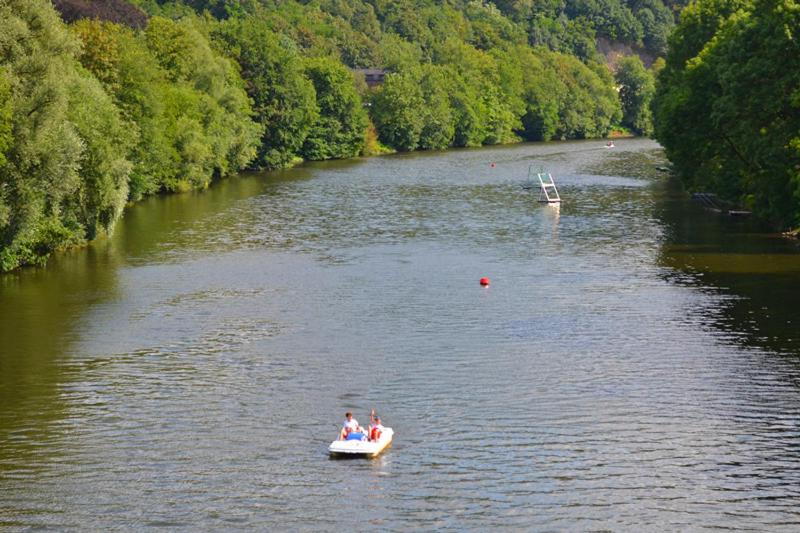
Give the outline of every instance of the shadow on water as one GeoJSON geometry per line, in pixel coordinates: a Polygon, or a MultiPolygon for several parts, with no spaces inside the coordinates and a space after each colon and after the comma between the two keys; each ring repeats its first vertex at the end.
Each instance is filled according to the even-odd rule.
{"type": "MultiPolygon", "coordinates": [[[[725,333],[739,345],[760,347],[781,353],[800,355],[800,313],[797,307],[800,297],[800,243],[767,232],[754,219],[733,217],[710,211],[690,199],[677,178],[665,175],[656,169],[666,163],[660,150],[634,152],[618,152],[590,170],[602,175],[635,177],[652,180],[650,215],[658,219],[663,232],[656,263],[668,269],[664,276],[671,282],[710,291],[727,296],[712,313],[700,318],[709,326],[725,333]]],[[[614,202],[625,201],[617,197],[608,199],[614,202]]],[[[643,207],[642,199],[636,199],[636,205],[643,207]]]]}
{"type": "MultiPolygon", "coordinates": [[[[707,325],[728,334],[738,345],[759,347],[785,354],[800,355],[800,312],[797,305],[800,299],[800,243],[764,231],[754,219],[732,217],[710,211],[691,201],[676,178],[656,180],[653,193],[655,201],[653,215],[661,221],[664,229],[657,264],[670,269],[665,277],[672,282],[715,292],[727,297],[714,312],[702,318],[707,325]]],[[[649,170],[654,165],[633,163],[649,170]]],[[[643,154],[631,154],[639,159],[643,154]]],[[[632,175],[629,168],[625,175],[632,175]]]]}
{"type": "Polygon", "coordinates": [[[91,247],[63,254],[53,260],[47,268],[27,269],[0,277],[0,401],[0,478],[13,475],[20,464],[33,469],[44,467],[53,460],[56,447],[52,445],[61,435],[60,424],[69,418],[69,407],[61,394],[72,378],[63,364],[63,357],[78,338],[81,318],[88,307],[115,297],[117,261],[105,250],[91,247]]]}
{"type": "MultiPolygon", "coordinates": [[[[279,189],[284,183],[306,179],[313,173],[309,170],[290,173],[278,171],[271,174],[268,180],[263,173],[249,173],[217,183],[209,190],[151,197],[129,208],[116,229],[114,236],[104,245],[111,248],[114,254],[133,264],[142,264],[152,260],[167,261],[175,250],[201,244],[206,236],[198,228],[198,223],[212,217],[212,224],[219,226],[246,225],[249,220],[230,220],[242,211],[235,209],[236,204],[263,193],[269,195],[272,190],[279,189]]],[[[105,246],[98,242],[97,247],[105,246]]]]}

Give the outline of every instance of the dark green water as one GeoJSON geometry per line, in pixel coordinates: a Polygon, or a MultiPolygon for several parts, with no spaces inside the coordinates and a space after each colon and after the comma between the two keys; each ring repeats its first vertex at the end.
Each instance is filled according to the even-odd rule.
{"type": "Polygon", "coordinates": [[[152,199],[129,210],[112,239],[59,256],[46,268],[0,277],[0,529],[98,530],[164,528],[184,530],[408,530],[577,530],[796,529],[800,524],[800,251],[796,244],[754,231],[749,222],[716,216],[689,202],[667,176],[655,171],[657,146],[647,140],[625,140],[609,151],[596,141],[542,144],[316,164],[269,175],[247,175],[219,184],[205,193],[152,199]],[[393,447],[376,460],[332,461],[325,454],[346,409],[363,423],[374,406],[397,434],[393,447]],[[526,179],[529,165],[544,166],[553,173],[565,203],[558,209],[537,204],[526,179]],[[493,279],[486,290],[477,284],[482,275],[493,279]]]}

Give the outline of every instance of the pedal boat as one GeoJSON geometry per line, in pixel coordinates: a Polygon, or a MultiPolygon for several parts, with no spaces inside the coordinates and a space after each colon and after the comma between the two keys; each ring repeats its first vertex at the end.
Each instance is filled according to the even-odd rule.
{"type": "Polygon", "coordinates": [[[377,441],[361,440],[334,440],[330,445],[328,449],[331,456],[352,456],[375,457],[391,444],[393,437],[393,428],[385,427],[381,435],[377,441]]]}

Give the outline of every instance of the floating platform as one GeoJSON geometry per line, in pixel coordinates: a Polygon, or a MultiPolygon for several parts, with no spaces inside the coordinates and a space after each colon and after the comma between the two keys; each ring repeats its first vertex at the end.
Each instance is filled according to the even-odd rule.
{"type": "MultiPolygon", "coordinates": [[[[692,199],[701,204],[708,210],[718,213],[726,214],[733,217],[745,217],[752,214],[749,210],[737,209],[731,209],[726,206],[723,200],[719,199],[717,195],[710,193],[704,193],[701,192],[692,194],[692,199]]],[[[728,203],[726,204],[729,206],[732,204],[728,203]]]]}

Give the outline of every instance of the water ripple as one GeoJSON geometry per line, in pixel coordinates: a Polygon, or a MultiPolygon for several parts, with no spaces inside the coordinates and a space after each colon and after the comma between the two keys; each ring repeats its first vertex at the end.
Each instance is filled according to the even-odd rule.
{"type": "Polygon", "coordinates": [[[0,414],[0,529],[330,530],[335,528],[395,530],[796,530],[800,522],[800,347],[790,334],[764,329],[763,311],[790,322],[788,313],[758,308],[682,256],[670,255],[668,241],[675,238],[655,176],[630,170],[631,160],[652,164],[650,141],[621,141],[613,155],[599,143],[560,143],[335,162],[284,171],[238,195],[224,188],[207,192],[208,210],[170,219],[154,234],[138,227],[164,204],[144,205],[110,245],[121,254],[106,288],[92,269],[57,301],[74,302],[64,342],[43,359],[32,349],[7,405],[0,414]],[[398,436],[390,451],[372,461],[329,461],[325,449],[346,409],[361,419],[375,406],[398,436]],[[547,166],[555,175],[565,201],[560,209],[538,205],[526,179],[528,164],[547,166]],[[604,175],[598,162],[612,162],[612,175],[604,175]],[[488,289],[477,286],[481,275],[493,278],[488,289]]]}

